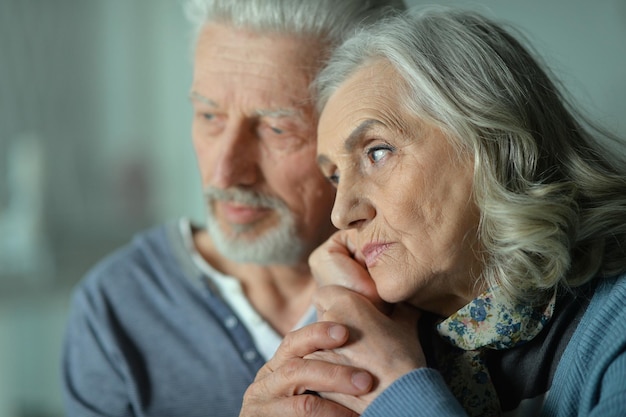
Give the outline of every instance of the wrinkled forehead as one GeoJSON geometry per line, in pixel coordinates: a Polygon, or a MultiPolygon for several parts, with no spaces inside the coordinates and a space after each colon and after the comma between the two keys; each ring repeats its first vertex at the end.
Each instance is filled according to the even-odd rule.
{"type": "Polygon", "coordinates": [[[203,27],[197,39],[194,58],[196,63],[211,65],[212,62],[230,63],[240,68],[253,65],[282,70],[272,73],[276,77],[293,74],[305,74],[309,77],[316,75],[320,68],[327,49],[322,43],[312,39],[275,33],[261,33],[218,23],[209,23],[203,27]]]}
{"type": "Polygon", "coordinates": [[[398,72],[387,61],[377,60],[363,65],[359,67],[341,83],[337,87],[330,95],[325,105],[322,109],[319,124],[320,135],[335,136],[341,128],[353,129],[360,125],[367,120],[373,120],[390,128],[398,130],[406,130],[405,119],[410,117],[403,103],[402,97],[406,89],[404,81],[398,72]]]}
{"type": "Polygon", "coordinates": [[[262,92],[267,95],[284,96],[300,107],[304,101],[309,107],[311,99],[309,84],[321,66],[324,49],[319,43],[311,40],[276,34],[263,34],[235,28],[229,25],[210,23],[203,28],[198,38],[195,52],[193,90],[211,96],[214,90],[229,88],[235,94],[247,95],[262,92]]]}

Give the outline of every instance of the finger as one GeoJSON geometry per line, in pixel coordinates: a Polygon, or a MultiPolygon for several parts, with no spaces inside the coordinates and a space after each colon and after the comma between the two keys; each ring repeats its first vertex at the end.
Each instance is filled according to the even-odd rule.
{"type": "Polygon", "coordinates": [[[283,340],[275,356],[279,356],[285,358],[303,357],[308,354],[321,349],[332,349],[343,345],[347,340],[349,335],[346,327],[337,323],[325,321],[320,321],[306,326],[294,331],[288,333],[283,340]]]}
{"type": "MultiPolygon", "coordinates": [[[[295,416],[318,417],[358,417],[357,413],[342,406],[332,401],[324,399],[318,396],[310,395],[302,395],[300,396],[291,397],[293,403],[291,408],[295,416]]],[[[272,416],[280,415],[282,414],[272,414],[272,416]]]]}
{"type": "Polygon", "coordinates": [[[334,233],[328,240],[314,251],[308,260],[315,279],[320,287],[331,285],[340,285],[365,296],[382,311],[389,311],[389,306],[380,298],[375,284],[366,268],[362,254],[355,245],[354,231],[348,230],[334,233]]]}
{"type": "Polygon", "coordinates": [[[363,312],[369,309],[374,308],[386,315],[392,312],[392,305],[381,300],[380,298],[376,299],[372,299],[366,295],[351,290],[344,287],[335,285],[318,288],[314,294],[313,303],[318,312],[318,319],[322,320],[331,321],[343,322],[344,314],[348,314],[357,311],[363,312]],[[326,314],[331,311],[336,314],[326,314]]]}
{"type": "Polygon", "coordinates": [[[313,395],[303,395],[272,399],[266,402],[262,399],[250,398],[248,392],[244,398],[242,410],[239,417],[272,417],[279,416],[302,417],[357,417],[358,414],[332,401],[313,395]]]}
{"type": "Polygon", "coordinates": [[[364,268],[366,268],[364,257],[361,252],[356,246],[355,241],[356,243],[355,235],[356,231],[352,230],[348,230],[335,233],[331,239],[335,239],[335,241],[341,246],[346,248],[349,255],[351,257],[360,265],[364,268]]]}
{"type": "Polygon", "coordinates": [[[312,359],[292,359],[285,362],[266,377],[255,382],[258,386],[258,391],[265,397],[286,397],[303,394],[308,391],[319,392],[334,392],[349,395],[362,395],[367,393],[373,388],[374,380],[369,373],[359,368],[352,366],[312,359]]]}
{"type": "Polygon", "coordinates": [[[345,326],[335,323],[322,321],[311,324],[287,334],[283,340],[274,356],[261,368],[257,374],[257,378],[262,378],[279,367],[286,361],[293,358],[302,358],[307,355],[318,350],[325,349],[333,349],[342,346],[348,339],[349,335],[348,330],[345,326]]]}

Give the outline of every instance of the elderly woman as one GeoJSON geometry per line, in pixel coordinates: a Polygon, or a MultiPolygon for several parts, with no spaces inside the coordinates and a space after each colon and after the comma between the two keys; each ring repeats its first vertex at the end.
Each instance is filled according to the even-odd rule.
{"type": "Polygon", "coordinates": [[[534,57],[502,27],[472,11],[430,10],[419,14],[400,16],[359,33],[341,46],[317,81],[321,111],[318,133],[318,162],[323,173],[338,188],[331,219],[340,231],[314,253],[310,263],[321,286],[316,299],[320,321],[289,335],[246,393],[242,415],[409,416],[619,416],[626,411],[626,172],[620,162],[600,145],[601,133],[576,116],[534,57]]]}

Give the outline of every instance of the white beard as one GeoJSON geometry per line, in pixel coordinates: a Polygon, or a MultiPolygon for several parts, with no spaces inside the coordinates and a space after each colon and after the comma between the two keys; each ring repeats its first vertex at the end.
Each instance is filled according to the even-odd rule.
{"type": "Polygon", "coordinates": [[[306,246],[297,233],[294,217],[282,200],[274,197],[265,196],[252,191],[237,189],[223,190],[207,187],[204,192],[205,200],[207,204],[207,220],[206,229],[217,249],[221,254],[232,261],[244,263],[252,263],[264,265],[275,264],[293,265],[302,261],[306,246]],[[217,200],[231,201],[252,206],[260,206],[274,210],[278,213],[279,222],[275,227],[252,239],[245,235],[249,232],[253,232],[256,225],[245,225],[233,226],[232,233],[225,233],[214,216],[212,203],[217,200]]]}

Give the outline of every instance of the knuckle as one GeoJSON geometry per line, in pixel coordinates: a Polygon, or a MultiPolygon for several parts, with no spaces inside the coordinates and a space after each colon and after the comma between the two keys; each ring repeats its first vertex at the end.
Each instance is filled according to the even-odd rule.
{"type": "Polygon", "coordinates": [[[320,398],[313,395],[299,395],[294,403],[294,408],[295,415],[300,416],[308,416],[317,415],[321,404],[320,398]]]}
{"type": "Polygon", "coordinates": [[[341,317],[345,311],[352,311],[359,307],[361,300],[359,299],[360,295],[353,291],[337,285],[332,285],[319,288],[314,295],[313,302],[315,306],[320,314],[325,314],[329,317],[336,316],[341,317]]]}
{"type": "Polygon", "coordinates": [[[297,344],[298,336],[297,331],[292,331],[287,333],[283,339],[280,346],[280,350],[284,358],[288,358],[292,357],[296,355],[297,349],[297,344]]]}
{"type": "Polygon", "coordinates": [[[266,364],[262,366],[262,368],[258,371],[254,381],[258,381],[264,378],[268,375],[272,373],[273,371],[271,368],[270,362],[267,362],[266,364]]]}
{"type": "Polygon", "coordinates": [[[314,294],[313,300],[317,308],[323,310],[327,310],[333,307],[337,300],[336,295],[336,285],[327,285],[318,288],[314,294]]]}
{"type": "Polygon", "coordinates": [[[288,381],[293,381],[297,379],[302,369],[302,365],[300,360],[289,360],[283,364],[283,365],[280,369],[282,376],[288,381]]]}
{"type": "Polygon", "coordinates": [[[322,249],[323,248],[319,247],[315,249],[314,249],[312,253],[310,255],[308,261],[309,266],[312,268],[316,266],[319,262],[319,261],[322,256],[322,249]]]}
{"type": "Polygon", "coordinates": [[[255,384],[251,384],[246,390],[244,394],[242,403],[244,407],[244,408],[248,408],[252,407],[253,408],[255,403],[257,402],[259,397],[257,391],[256,393],[256,388],[257,388],[255,384]]]}
{"type": "Polygon", "coordinates": [[[334,365],[330,366],[329,366],[326,372],[327,374],[326,376],[329,381],[333,381],[340,380],[342,379],[344,375],[343,372],[344,368],[340,366],[334,365]]]}

